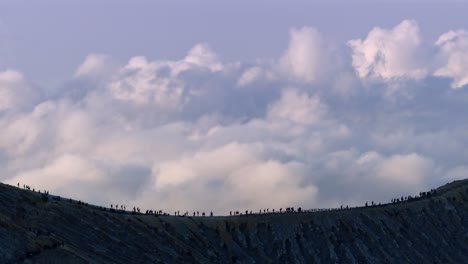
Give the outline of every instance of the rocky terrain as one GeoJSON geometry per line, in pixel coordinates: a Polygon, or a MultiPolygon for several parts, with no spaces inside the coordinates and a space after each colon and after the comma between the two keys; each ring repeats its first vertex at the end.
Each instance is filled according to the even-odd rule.
{"type": "Polygon", "coordinates": [[[204,217],[187,217],[123,214],[53,196],[41,194],[0,183],[0,263],[468,263],[468,179],[441,186],[432,195],[397,203],[344,210],[314,212],[204,217]]]}

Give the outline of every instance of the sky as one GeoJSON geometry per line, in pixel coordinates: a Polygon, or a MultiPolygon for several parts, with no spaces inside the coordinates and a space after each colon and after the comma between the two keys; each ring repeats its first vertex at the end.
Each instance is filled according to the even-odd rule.
{"type": "Polygon", "coordinates": [[[168,211],[212,211],[223,215],[232,210],[253,210],[285,207],[320,208],[363,204],[367,201],[386,202],[392,198],[415,194],[467,176],[468,170],[468,26],[466,1],[205,1],[0,1],[0,182],[27,184],[34,188],[100,205],[121,204],[168,211]]]}

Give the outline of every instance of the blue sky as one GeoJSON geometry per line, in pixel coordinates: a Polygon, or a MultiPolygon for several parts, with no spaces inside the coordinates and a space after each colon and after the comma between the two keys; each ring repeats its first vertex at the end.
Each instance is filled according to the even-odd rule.
{"type": "Polygon", "coordinates": [[[198,42],[207,42],[227,60],[235,60],[250,61],[259,58],[269,58],[278,56],[286,46],[285,37],[289,29],[306,25],[315,27],[337,42],[344,42],[354,37],[363,37],[373,26],[390,27],[406,19],[417,20],[425,37],[430,40],[434,40],[449,28],[466,28],[468,23],[465,17],[466,3],[453,3],[449,4],[445,1],[426,1],[422,3],[403,4],[392,1],[319,1],[166,1],[45,1],[0,1],[0,33],[2,37],[2,46],[0,67],[17,67],[27,72],[37,80],[51,82],[59,80],[71,73],[83,57],[90,53],[106,53],[124,61],[135,55],[144,55],[154,59],[174,59],[198,42]]]}
{"type": "Polygon", "coordinates": [[[466,176],[468,172],[467,159],[468,22],[465,18],[468,5],[465,1],[441,2],[339,1],[325,2],[287,1],[197,1],[98,1],[0,1],[0,126],[0,180],[11,183],[24,182],[41,189],[103,205],[122,203],[150,209],[213,210],[222,214],[228,211],[293,206],[324,207],[364,203],[369,200],[386,202],[395,196],[411,194],[466,176]]]}

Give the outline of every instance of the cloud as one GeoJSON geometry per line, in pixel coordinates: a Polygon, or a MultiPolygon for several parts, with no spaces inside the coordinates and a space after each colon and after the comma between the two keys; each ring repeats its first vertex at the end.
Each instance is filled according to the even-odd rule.
{"type": "MultiPolygon", "coordinates": [[[[180,60],[166,61],[149,61],[145,56],[137,56],[130,59],[127,64],[116,70],[111,79],[106,85],[110,95],[119,101],[132,104],[135,106],[149,106],[158,108],[159,111],[174,112],[180,112],[184,106],[190,99],[199,95],[200,91],[189,87],[184,80],[192,75],[202,75],[215,74],[235,67],[235,65],[225,65],[219,61],[217,54],[212,51],[206,44],[198,44],[189,50],[187,55],[180,60]]],[[[89,56],[79,69],[93,63],[88,63],[88,59],[95,64],[104,64],[95,62],[96,58],[89,56]]],[[[94,73],[100,69],[94,69],[94,73]]],[[[98,61],[102,60],[100,57],[98,61]]]]}
{"type": "Polygon", "coordinates": [[[17,181],[28,184],[32,186],[43,186],[52,189],[58,189],[67,187],[67,184],[71,186],[78,181],[95,184],[100,182],[104,176],[102,171],[95,167],[92,162],[81,156],[68,154],[57,157],[44,167],[23,172],[16,177],[17,181]],[[42,183],[47,181],[47,187],[42,183]],[[50,181],[51,177],[55,180],[50,181]]]}
{"type": "Polygon", "coordinates": [[[385,29],[378,27],[373,28],[368,34],[365,39],[359,39],[349,40],[348,45],[352,51],[352,64],[358,76],[362,79],[374,79],[388,82],[401,79],[420,80],[427,76],[428,72],[424,55],[422,37],[417,22],[413,20],[405,20],[391,29],[385,29]]]}
{"type": "Polygon", "coordinates": [[[205,44],[198,44],[189,50],[187,55],[184,60],[186,63],[200,67],[208,68],[210,70],[214,72],[223,70],[223,65],[219,60],[217,55],[205,44]]]}
{"type": "Polygon", "coordinates": [[[158,72],[159,68],[157,64],[149,62],[143,57],[134,57],[118,73],[109,84],[109,90],[112,96],[117,99],[122,101],[129,102],[139,105],[149,104],[153,104],[163,109],[175,109],[179,106],[183,89],[183,83],[174,78],[159,76],[158,72]]]}
{"type": "Polygon", "coordinates": [[[37,120],[28,116],[17,116],[13,119],[3,119],[1,123],[2,125],[2,129],[0,133],[0,146],[2,150],[7,156],[12,157],[18,156],[28,151],[33,145],[36,141],[40,133],[41,129],[41,124],[37,122],[37,120]]]}
{"type": "Polygon", "coordinates": [[[102,78],[107,76],[116,70],[116,66],[111,57],[107,55],[103,54],[89,54],[85,59],[83,63],[76,69],[74,76],[76,78],[102,78]]]}
{"type": "Polygon", "coordinates": [[[20,72],[12,70],[6,70],[0,72],[0,112],[3,111],[15,109],[22,109],[29,106],[37,100],[38,95],[32,89],[29,84],[20,72]]]}
{"type": "MultiPolygon", "coordinates": [[[[18,71],[7,70],[0,73],[0,137],[0,179],[15,185],[18,181],[65,196],[105,205],[118,203],[150,209],[215,211],[223,214],[231,210],[253,210],[291,206],[307,208],[362,204],[371,200],[385,202],[396,196],[413,194],[463,176],[466,169],[464,164],[468,157],[465,147],[468,143],[465,109],[468,97],[464,89],[448,92],[448,84],[436,77],[426,78],[433,66],[422,62],[433,59],[429,53],[428,58],[416,22],[405,21],[392,29],[374,28],[365,39],[350,42],[351,49],[339,49],[316,29],[305,27],[291,30],[288,49],[278,58],[259,59],[254,62],[226,62],[205,44],[197,44],[178,59],[170,60],[150,59],[144,56],[134,56],[121,63],[106,55],[90,54],[56,93],[41,93],[43,88],[34,86],[18,71]],[[407,90],[409,96],[386,100],[384,89],[373,89],[393,82],[424,80],[424,84],[407,90]],[[351,51],[359,64],[345,66],[342,54],[351,51]],[[69,90],[80,96],[70,96],[69,90]]],[[[439,39],[438,69],[451,65],[449,57],[463,51],[464,33],[456,32],[439,39]]],[[[447,77],[463,80],[462,70],[459,77],[453,75],[447,77]]]]}
{"type": "MultiPolygon", "coordinates": [[[[272,203],[278,206],[286,206],[290,204],[300,204],[313,202],[318,189],[312,185],[302,185],[301,181],[305,175],[304,166],[296,162],[282,162],[278,160],[265,159],[262,144],[249,145],[232,142],[211,150],[200,151],[181,159],[156,164],[153,170],[155,179],[154,193],[163,192],[170,204],[162,206],[168,208],[181,204],[182,200],[187,200],[180,197],[195,197],[200,200],[205,200],[209,197],[223,196],[223,199],[218,201],[210,200],[211,209],[220,212],[227,212],[224,203],[236,205],[238,209],[255,210],[270,207],[272,203]],[[211,193],[207,194],[208,189],[211,193]]],[[[181,209],[185,210],[200,207],[199,203],[191,204],[188,200],[181,209]]]]}
{"type": "Polygon", "coordinates": [[[155,183],[157,188],[163,188],[168,185],[173,186],[183,184],[195,180],[201,180],[201,176],[205,180],[220,178],[224,177],[225,174],[248,165],[256,162],[256,155],[258,155],[259,150],[254,147],[247,146],[236,143],[230,143],[226,145],[210,151],[201,151],[188,158],[168,162],[158,165],[154,169],[156,176],[155,183]]]}
{"type": "Polygon", "coordinates": [[[430,175],[432,169],[432,164],[429,160],[414,153],[403,155],[394,155],[383,161],[379,166],[377,170],[377,176],[384,182],[389,182],[395,184],[399,186],[416,186],[420,185],[423,181],[425,177],[430,175]]]}
{"type": "Polygon", "coordinates": [[[323,77],[322,75],[326,73],[327,67],[331,62],[327,61],[330,60],[329,51],[326,47],[326,43],[321,33],[317,29],[310,27],[297,28],[291,29],[289,43],[287,49],[280,59],[279,64],[280,71],[287,75],[291,79],[307,83],[311,83],[323,77]]]}
{"type": "Polygon", "coordinates": [[[293,89],[287,89],[282,92],[281,99],[270,106],[268,113],[268,118],[273,119],[282,119],[305,125],[309,125],[316,124],[322,121],[322,117],[326,114],[327,110],[326,106],[323,104],[317,96],[310,96],[304,92],[300,92],[293,89]]]}
{"type": "Polygon", "coordinates": [[[451,87],[454,89],[459,89],[468,84],[468,32],[464,30],[459,30],[455,31],[450,31],[441,35],[435,44],[440,48],[440,54],[445,64],[434,72],[434,76],[452,78],[453,80],[451,87]]]}
{"type": "Polygon", "coordinates": [[[245,86],[250,84],[260,79],[264,79],[266,74],[267,74],[264,69],[258,66],[254,66],[249,68],[245,70],[239,78],[237,84],[240,86],[245,86]]]}

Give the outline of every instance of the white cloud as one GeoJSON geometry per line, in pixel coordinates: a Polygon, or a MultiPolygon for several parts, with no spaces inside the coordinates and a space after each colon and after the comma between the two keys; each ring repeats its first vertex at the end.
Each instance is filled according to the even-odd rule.
{"type": "Polygon", "coordinates": [[[0,112],[5,110],[16,109],[20,109],[28,106],[36,100],[37,96],[21,73],[17,71],[11,70],[8,70],[0,72],[0,112]]]}
{"type": "MultiPolygon", "coordinates": [[[[223,65],[219,60],[218,56],[205,44],[198,44],[189,50],[187,55],[182,60],[166,61],[149,61],[146,57],[138,56],[131,58],[128,63],[117,71],[107,85],[109,92],[115,99],[132,104],[141,106],[150,105],[164,111],[180,111],[185,103],[193,96],[200,95],[200,91],[186,88],[186,84],[181,73],[190,72],[208,74],[215,74],[222,71],[236,68],[235,64],[229,65],[223,65]]],[[[96,59],[91,60],[93,63],[96,59]]]]}
{"type": "Polygon", "coordinates": [[[53,113],[59,108],[55,102],[45,101],[34,107],[31,112],[23,113],[18,113],[14,115],[0,119],[0,124],[2,128],[0,131],[0,149],[6,153],[12,159],[29,154],[34,153],[34,149],[42,147],[52,142],[47,142],[47,137],[43,138],[42,136],[48,133],[47,129],[55,129],[58,124],[55,123],[57,116],[53,113]],[[45,142],[41,142],[41,140],[46,140],[45,142]]]}
{"type": "Polygon", "coordinates": [[[79,182],[86,182],[90,184],[95,184],[101,182],[104,176],[103,172],[94,166],[94,164],[82,156],[79,156],[70,154],[66,154],[53,159],[51,162],[43,167],[23,172],[16,176],[15,180],[22,183],[27,184],[33,187],[34,186],[55,190],[67,187],[70,187],[79,182]]]}
{"type": "Polygon", "coordinates": [[[436,43],[440,49],[440,54],[444,61],[444,65],[436,70],[434,73],[435,76],[452,78],[453,80],[451,87],[455,89],[459,89],[468,84],[468,32],[463,30],[458,30],[456,31],[450,31],[441,35],[436,43]]]}
{"type": "Polygon", "coordinates": [[[279,62],[279,66],[281,71],[294,80],[309,83],[316,81],[323,77],[322,74],[326,73],[326,69],[329,62],[329,57],[325,42],[323,39],[322,35],[317,29],[309,27],[304,27],[297,29],[293,28],[290,32],[290,38],[287,50],[285,52],[282,56],[279,62]]]}
{"type": "Polygon", "coordinates": [[[154,63],[158,69],[168,68],[170,72],[170,77],[176,77],[184,72],[196,70],[208,71],[213,73],[225,70],[226,66],[220,60],[217,55],[207,44],[203,43],[199,43],[190,49],[187,54],[183,59],[171,61],[155,61],[154,63]]]}
{"type": "Polygon", "coordinates": [[[165,208],[176,208],[181,205],[181,199],[186,201],[181,210],[187,210],[200,207],[199,203],[191,203],[187,197],[197,197],[202,200],[207,200],[207,197],[223,197],[223,199],[210,200],[211,209],[226,213],[225,203],[238,207],[231,209],[252,210],[274,206],[283,207],[293,204],[304,204],[313,202],[317,193],[317,188],[312,185],[303,185],[302,181],[305,175],[304,166],[296,162],[281,162],[277,160],[265,160],[262,145],[246,145],[233,142],[212,150],[197,152],[187,157],[180,159],[157,164],[153,171],[155,178],[155,185],[153,193],[163,192],[170,204],[161,206],[165,208]],[[209,188],[210,184],[215,184],[216,188],[209,188]]]}
{"type": "Polygon", "coordinates": [[[101,78],[105,76],[110,74],[116,70],[116,66],[113,62],[112,58],[110,56],[103,54],[89,54],[85,59],[83,63],[76,69],[74,76],[76,78],[90,77],[93,78],[101,78]]]}
{"type": "Polygon", "coordinates": [[[348,42],[349,47],[352,49],[352,64],[358,76],[362,79],[374,79],[386,81],[405,79],[419,80],[424,78],[428,73],[423,51],[422,39],[418,25],[414,20],[404,20],[398,25],[391,29],[386,29],[375,27],[370,31],[365,39],[355,39],[348,42]]]}
{"type": "Polygon", "coordinates": [[[189,64],[195,65],[199,67],[205,67],[209,69],[214,72],[223,70],[223,65],[219,60],[217,55],[205,44],[197,44],[190,50],[184,60],[186,62],[189,64]]]}
{"type": "MultiPolygon", "coordinates": [[[[272,58],[246,63],[221,62],[218,56],[204,44],[198,44],[178,60],[163,61],[137,55],[117,68],[110,57],[91,54],[77,70],[74,78],[62,87],[78,90],[80,96],[67,96],[60,93],[45,96],[41,101],[27,100],[31,86],[20,73],[12,71],[0,72],[0,91],[5,90],[0,114],[0,178],[15,185],[19,180],[32,186],[95,203],[124,203],[145,208],[172,210],[213,210],[217,213],[233,210],[254,210],[284,206],[320,207],[359,204],[371,199],[387,201],[395,195],[408,195],[462,176],[466,169],[459,165],[468,160],[466,116],[462,110],[466,108],[465,90],[450,93],[429,81],[424,89],[408,89],[412,96],[390,101],[380,96],[380,89],[364,89],[355,73],[336,64],[337,56],[317,30],[308,27],[292,30],[288,49],[279,61],[272,58]]],[[[420,64],[406,65],[406,61],[421,61],[412,55],[422,46],[416,24],[408,21],[390,30],[372,30],[367,39],[359,41],[361,49],[371,49],[376,42],[374,54],[385,53],[387,57],[363,62],[364,78],[386,80],[422,78],[417,74],[420,64]],[[409,33],[417,33],[415,38],[407,37],[409,33]]],[[[440,41],[440,47],[450,47],[448,53],[460,49],[458,37],[447,36],[440,41]]],[[[380,82],[367,82],[370,87],[381,86],[380,82]]]]}
{"type": "Polygon", "coordinates": [[[317,124],[327,112],[327,107],[320,100],[318,96],[310,96],[306,93],[293,89],[285,89],[282,93],[280,100],[271,105],[268,112],[268,118],[273,119],[282,119],[291,121],[299,124],[308,125],[317,124]]]}
{"type": "Polygon", "coordinates": [[[2,120],[2,129],[0,132],[0,148],[8,155],[12,157],[23,154],[29,150],[36,141],[41,129],[40,128],[40,124],[34,119],[27,116],[19,116],[14,119],[10,120],[2,120]]]}
{"type": "Polygon", "coordinates": [[[264,77],[264,70],[260,67],[256,66],[247,69],[244,71],[238,80],[237,84],[240,86],[245,86],[254,82],[264,77]]]}
{"type": "Polygon", "coordinates": [[[377,175],[381,180],[385,182],[389,182],[397,185],[410,186],[420,186],[424,179],[424,177],[430,176],[430,174],[433,168],[431,161],[414,153],[404,155],[396,155],[392,156],[385,160],[378,166],[377,175]]]}
{"type": "Polygon", "coordinates": [[[142,57],[134,57],[129,61],[127,65],[122,68],[109,84],[109,90],[113,97],[119,100],[133,103],[138,105],[153,104],[163,109],[175,109],[179,106],[183,90],[183,83],[180,81],[171,77],[158,76],[159,66],[154,62],[148,62],[146,58],[142,57]]]}
{"type": "Polygon", "coordinates": [[[162,188],[167,185],[177,185],[186,183],[195,180],[208,180],[212,178],[223,178],[224,174],[228,174],[232,171],[256,162],[257,156],[259,152],[257,148],[236,143],[230,143],[216,149],[208,151],[201,151],[190,157],[174,161],[170,161],[159,164],[153,169],[156,175],[155,183],[157,188],[162,188]]]}

